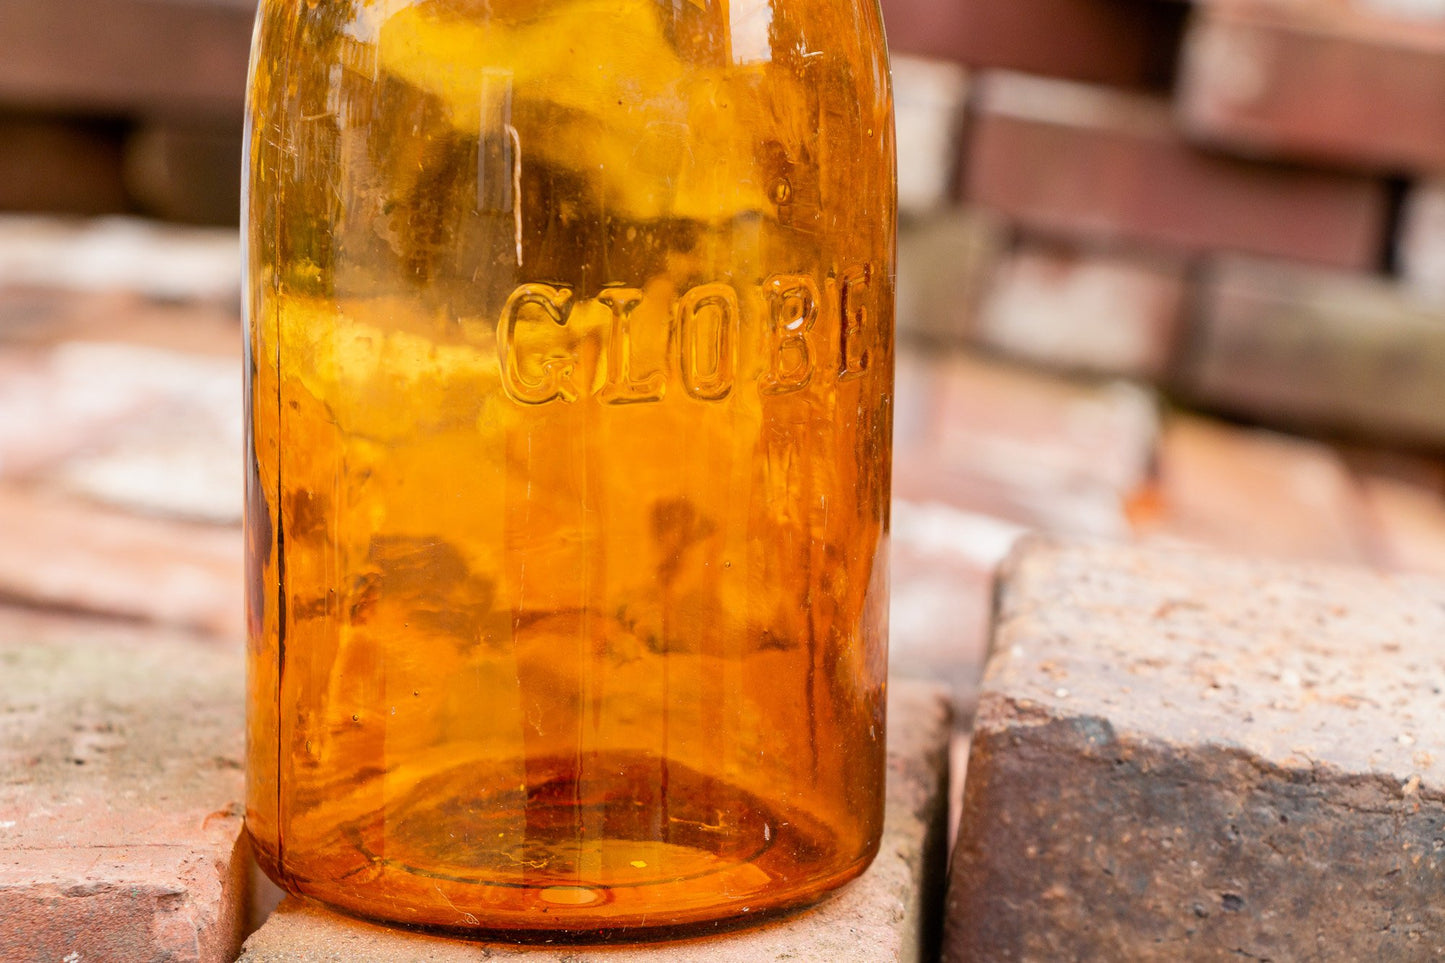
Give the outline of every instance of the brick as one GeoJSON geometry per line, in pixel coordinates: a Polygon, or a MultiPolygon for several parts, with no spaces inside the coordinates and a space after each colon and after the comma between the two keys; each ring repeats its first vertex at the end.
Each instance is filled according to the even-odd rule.
{"type": "Polygon", "coordinates": [[[1365,510],[1357,485],[1340,453],[1323,444],[1280,434],[1236,427],[1184,414],[1167,419],[1159,447],[1157,485],[1150,497],[1135,506],[1136,535],[1148,540],[1179,540],[1244,554],[1280,558],[1362,564],[1369,560],[1365,510]]]}
{"type": "Polygon", "coordinates": [[[235,230],[175,227],[133,219],[111,218],[77,222],[45,217],[0,216],[0,278],[6,286],[45,287],[94,291],[126,291],[162,300],[201,300],[239,304],[241,268],[240,238],[235,230]]]}
{"type": "Polygon", "coordinates": [[[998,272],[978,314],[976,340],[986,348],[1025,361],[1061,369],[1162,381],[1170,370],[1177,335],[1182,326],[1188,288],[1185,266],[1181,261],[1028,242],[1011,253],[998,272]]]}
{"type": "Polygon", "coordinates": [[[969,89],[967,72],[954,63],[906,56],[894,56],[891,63],[895,106],[898,161],[898,199],[900,211],[905,216],[923,216],[938,210],[950,201],[956,187],[964,114],[969,89]]]}
{"type": "Polygon", "coordinates": [[[1159,86],[1167,84],[1186,12],[1182,5],[1152,3],[1145,0],[886,0],[882,4],[890,45],[894,50],[955,60],[980,67],[1002,68],[1124,86],[1159,86]]]}
{"type": "Polygon", "coordinates": [[[253,0],[48,0],[44,3],[6,3],[0,6],[0,37],[6,38],[6,55],[0,59],[0,102],[37,108],[107,112],[239,117],[243,103],[251,38],[256,12],[253,0]]]}
{"type": "Polygon", "coordinates": [[[1395,171],[1445,172],[1445,12],[1419,6],[1345,2],[1288,3],[1281,0],[1215,0],[1201,6],[1187,37],[1178,91],[1181,121],[1193,137],[1253,154],[1331,161],[1395,171]]]}
{"type": "Polygon", "coordinates": [[[496,958],[558,963],[700,963],[704,961],[791,960],[801,963],[896,961],[919,963],[936,957],[938,912],[946,851],[948,764],[951,725],[946,695],[934,686],[904,682],[893,687],[890,697],[888,810],[884,841],[878,859],[864,876],[815,909],[728,936],[630,948],[541,947],[529,948],[457,941],[389,929],[339,916],[309,901],[288,899],[268,923],[247,941],[240,963],[454,963],[496,958]]]}
{"type": "Polygon", "coordinates": [[[121,129],[114,123],[89,123],[39,116],[0,114],[0,210],[44,211],[87,215],[125,212],[129,207],[123,176],[121,129]]]}
{"type": "Polygon", "coordinates": [[[75,499],[0,485],[0,576],[0,597],[33,605],[184,626],[232,639],[243,634],[239,587],[243,578],[241,533],[238,528],[188,523],[141,517],[100,508],[75,499]]]}
{"type": "Polygon", "coordinates": [[[1026,531],[1016,525],[937,502],[919,503],[900,500],[893,505],[891,541],[890,669],[892,677],[929,680],[948,685],[953,694],[956,720],[964,725],[972,716],[986,656],[995,571],[1026,531]]]}
{"type": "Polygon", "coordinates": [[[1015,557],[1002,579],[995,646],[973,740],[962,830],[952,863],[945,961],[1093,960],[1434,960],[1445,943],[1445,909],[1438,898],[1445,881],[1445,731],[1439,726],[1445,586],[1432,580],[1120,547],[1036,544],[1015,557]]]}
{"type": "Polygon", "coordinates": [[[210,358],[234,359],[239,363],[242,338],[238,304],[208,300],[157,300],[134,292],[119,290],[92,291],[50,287],[0,286],[0,350],[22,347],[34,350],[74,341],[147,347],[210,358]]]}
{"type": "Polygon", "coordinates": [[[1124,508],[1149,480],[1158,426],[1156,398],[1149,391],[1126,383],[1095,384],[1070,380],[961,354],[937,363],[932,424],[924,442],[896,451],[895,493],[904,500],[940,503],[1021,525],[1053,531],[1123,537],[1130,531],[1124,508]]]}
{"type": "Polygon", "coordinates": [[[131,135],[126,145],[125,164],[128,188],[140,208],[150,215],[170,221],[218,225],[237,225],[241,207],[243,138],[238,116],[235,124],[159,122],[145,123],[131,135]]]}
{"type": "Polygon", "coordinates": [[[966,199],[996,210],[1037,231],[1069,238],[1150,242],[1185,253],[1223,250],[1284,257],[1341,267],[1372,268],[1383,256],[1388,200],[1385,183],[1364,176],[1319,170],[1306,170],[1205,153],[1188,146],[1175,131],[1169,103],[1165,98],[997,72],[980,78],[965,178],[966,199]]]}
{"type": "Polygon", "coordinates": [[[0,369],[9,375],[0,384],[0,475],[43,481],[108,504],[158,515],[239,524],[242,493],[234,458],[243,438],[238,356],[211,357],[134,344],[68,341],[46,351],[0,348],[0,369]]]}
{"type": "Polygon", "coordinates": [[[1181,388],[1196,401],[1273,425],[1345,431],[1362,436],[1437,444],[1445,438],[1445,322],[1445,304],[1419,298],[1384,280],[1245,260],[1230,260],[1218,265],[1202,283],[1200,315],[1190,352],[1182,366],[1181,388]]]}
{"type": "Polygon", "coordinates": [[[1405,197],[1400,233],[1397,239],[1396,259],[1404,284],[1418,295],[1445,302],[1445,181],[1424,181],[1412,186],[1405,197]]]}
{"type": "Polygon", "coordinates": [[[224,963],[234,959],[243,935],[248,858],[242,839],[242,660],[239,647],[222,647],[179,633],[0,609],[0,917],[0,958],[10,963],[71,961],[224,963]]]}
{"type": "Polygon", "coordinates": [[[939,343],[963,344],[985,289],[1006,246],[1006,231],[998,219],[983,211],[954,209],[900,224],[896,317],[900,337],[939,343]]]}
{"type": "Polygon", "coordinates": [[[1360,479],[1367,516],[1371,524],[1378,564],[1388,570],[1424,573],[1445,578],[1445,486],[1414,481],[1382,474],[1369,474],[1360,479]]]}

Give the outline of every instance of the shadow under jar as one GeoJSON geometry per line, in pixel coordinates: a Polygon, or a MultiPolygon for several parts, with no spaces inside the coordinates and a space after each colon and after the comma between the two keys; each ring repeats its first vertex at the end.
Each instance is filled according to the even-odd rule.
{"type": "Polygon", "coordinates": [[[877,850],[882,823],[896,182],[891,97],[877,0],[264,0],[250,87],[248,171],[248,826],[263,867],[282,886],[360,915],[412,924],[508,933],[646,936],[808,904],[863,872],[877,850]]]}

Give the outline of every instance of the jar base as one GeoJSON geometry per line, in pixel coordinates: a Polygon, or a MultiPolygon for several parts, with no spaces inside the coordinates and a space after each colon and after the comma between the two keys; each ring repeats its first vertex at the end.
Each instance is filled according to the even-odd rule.
{"type": "Polygon", "coordinates": [[[744,921],[812,903],[862,872],[874,852],[866,840],[846,841],[815,817],[781,808],[742,788],[670,761],[638,754],[612,753],[590,757],[530,761],[480,777],[476,766],[457,766],[416,783],[409,793],[368,816],[334,827],[329,846],[287,850],[283,886],[356,915],[428,928],[554,938],[560,933],[584,939],[644,939],[678,928],[729,920],[744,921]]]}

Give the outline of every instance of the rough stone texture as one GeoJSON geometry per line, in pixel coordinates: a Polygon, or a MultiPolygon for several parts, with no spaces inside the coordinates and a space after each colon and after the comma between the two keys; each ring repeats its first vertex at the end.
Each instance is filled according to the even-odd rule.
{"type": "Polygon", "coordinates": [[[948,203],[956,187],[964,113],[969,87],[967,72],[956,64],[905,56],[894,56],[891,63],[896,114],[899,208],[904,215],[928,215],[948,203]]]}
{"type": "Polygon", "coordinates": [[[66,610],[141,619],[198,629],[224,638],[239,638],[243,629],[240,587],[243,583],[242,540],[239,528],[150,519],[99,508],[78,500],[0,485],[0,597],[66,610]]]}
{"type": "Polygon", "coordinates": [[[1445,442],[1445,351],[1445,304],[1416,298],[1386,280],[1241,259],[1223,261],[1203,283],[1201,314],[1191,353],[1182,366],[1183,387],[1195,400],[1275,425],[1343,430],[1365,436],[1434,444],[1445,442]]]}
{"type": "Polygon", "coordinates": [[[246,944],[240,963],[468,963],[488,959],[536,960],[540,963],[688,963],[788,961],[821,963],[931,960],[936,952],[935,928],[946,849],[949,735],[951,727],[946,695],[938,688],[913,682],[894,685],[890,703],[888,814],[881,854],[866,875],[815,909],[764,926],[724,936],[644,947],[521,947],[465,942],[398,931],[341,917],[309,901],[290,899],[246,944]]]}
{"type": "Polygon", "coordinates": [[[1136,0],[883,0],[882,8],[890,44],[896,50],[951,59],[983,67],[997,67],[1080,80],[1126,86],[1158,86],[1167,84],[1186,11],[1182,5],[1136,0]]]}
{"type": "Polygon", "coordinates": [[[1414,184],[1406,194],[1396,252],[1398,264],[1404,283],[1422,296],[1445,302],[1445,180],[1433,180],[1414,184]]]}
{"type": "Polygon", "coordinates": [[[1195,553],[1035,543],[1017,555],[1003,575],[995,649],[974,737],[963,826],[952,869],[946,960],[1391,960],[1436,960],[1445,944],[1445,730],[1441,728],[1445,583],[1232,560],[1195,553]]]}
{"type": "Polygon", "coordinates": [[[1202,5],[1186,39],[1179,86],[1180,117],[1192,136],[1239,151],[1338,162],[1388,170],[1445,171],[1445,11],[1435,4],[1392,0],[1295,3],[1282,0],[1214,0],[1202,5]]]}
{"type": "Polygon", "coordinates": [[[1284,167],[1201,152],[1187,145],[1176,132],[1168,99],[1019,75],[997,73],[980,76],[965,179],[966,198],[996,210],[1037,231],[1074,238],[1142,241],[1184,252],[1224,250],[1290,258],[1358,269],[1374,267],[1382,257],[1388,201],[1384,182],[1352,174],[1284,167]]]}
{"type": "Polygon", "coordinates": [[[1324,444],[1180,414],[1168,418],[1159,445],[1157,477],[1154,490],[1131,506],[1137,534],[1149,540],[1180,540],[1245,554],[1297,560],[1360,563],[1371,560],[1365,508],[1356,482],[1339,452],[1324,444]]]}
{"type": "Polygon", "coordinates": [[[0,609],[0,922],[0,958],[9,963],[154,963],[224,963],[233,959],[244,931],[247,861],[241,842],[242,759],[242,662],[239,647],[222,647],[180,634],[0,609]]]}
{"type": "Polygon", "coordinates": [[[936,364],[927,427],[920,440],[899,445],[895,452],[895,490],[900,498],[920,502],[938,502],[1026,526],[1066,532],[1122,536],[1130,531],[1124,507],[1147,483],[1158,427],[1156,400],[1150,392],[1126,383],[1094,384],[1077,382],[960,354],[936,364]]]}
{"type": "Polygon", "coordinates": [[[1002,265],[979,312],[976,334],[978,342],[992,350],[1048,367],[1161,381],[1167,375],[1184,314],[1187,291],[1185,266],[1181,261],[1131,254],[1074,249],[1034,242],[1020,245],[1002,265]]]}
{"type": "Polygon", "coordinates": [[[980,210],[943,210],[931,216],[906,220],[900,225],[896,315],[899,336],[940,344],[963,344],[980,301],[1007,244],[1007,232],[997,219],[980,210]]]}

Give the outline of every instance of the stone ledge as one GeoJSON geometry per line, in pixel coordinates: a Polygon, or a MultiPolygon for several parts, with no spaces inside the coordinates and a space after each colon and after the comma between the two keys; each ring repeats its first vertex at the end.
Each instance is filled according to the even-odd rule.
{"type": "Polygon", "coordinates": [[[394,930],[340,916],[311,901],[289,898],[262,929],[248,940],[240,963],[468,963],[488,959],[536,960],[540,963],[723,963],[786,960],[796,963],[882,962],[918,963],[934,958],[946,845],[949,734],[951,725],[947,692],[931,685],[904,682],[895,684],[890,702],[888,812],[881,854],[865,876],[817,908],[741,933],[647,947],[520,947],[452,940],[394,930]]]}
{"type": "Polygon", "coordinates": [[[239,646],[223,647],[185,634],[0,609],[0,922],[0,958],[9,963],[70,961],[228,963],[239,949],[245,918],[248,862],[242,842],[242,663],[239,646]]]}
{"type": "Polygon", "coordinates": [[[969,765],[964,819],[951,875],[945,960],[1197,960],[1201,958],[1437,960],[1445,934],[1445,733],[1440,726],[1445,658],[1445,584],[1433,580],[1240,561],[1194,553],[1029,542],[1002,575],[996,634],[969,765]]]}

